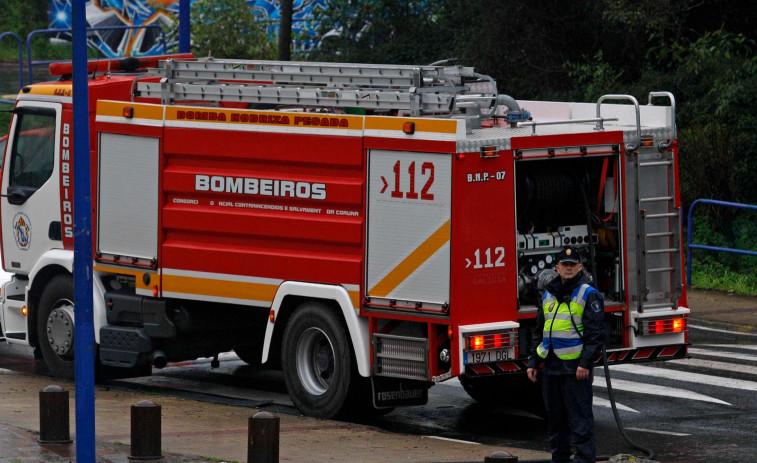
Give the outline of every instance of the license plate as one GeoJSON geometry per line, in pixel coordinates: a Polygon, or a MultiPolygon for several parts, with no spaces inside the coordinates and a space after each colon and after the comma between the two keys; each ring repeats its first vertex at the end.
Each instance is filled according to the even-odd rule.
{"type": "Polygon", "coordinates": [[[501,349],[481,351],[467,352],[465,354],[464,364],[477,364],[497,362],[512,359],[514,355],[514,348],[507,348],[505,349],[501,349]]]}

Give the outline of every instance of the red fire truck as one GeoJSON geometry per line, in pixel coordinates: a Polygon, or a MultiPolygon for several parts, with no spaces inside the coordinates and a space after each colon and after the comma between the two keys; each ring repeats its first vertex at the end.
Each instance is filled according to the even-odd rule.
{"type": "MultiPolygon", "coordinates": [[[[372,410],[425,403],[429,386],[457,376],[471,397],[484,403],[523,402],[523,394],[538,395],[537,387],[525,387],[525,360],[544,282],[554,277],[554,257],[566,244],[580,248],[585,268],[605,298],[609,362],[634,362],[686,357],[688,344],[685,290],[683,285],[675,101],[669,92],[651,92],[645,106],[629,95],[605,95],[595,103],[520,101],[499,93],[494,79],[452,63],[418,66],[191,59],[184,57],[148,63],[130,61],[139,72],[101,72],[89,81],[93,212],[94,325],[99,370],[139,375],[173,362],[233,351],[248,364],[281,367],[291,399],[304,414],[329,417],[351,410],[372,410]]],[[[59,66],[60,81],[25,86],[19,94],[2,163],[2,266],[14,275],[2,292],[2,328],[8,342],[33,346],[56,376],[73,377],[73,224],[72,89],[69,66],[59,66]]],[[[130,70],[125,61],[110,66],[130,70]]]]}

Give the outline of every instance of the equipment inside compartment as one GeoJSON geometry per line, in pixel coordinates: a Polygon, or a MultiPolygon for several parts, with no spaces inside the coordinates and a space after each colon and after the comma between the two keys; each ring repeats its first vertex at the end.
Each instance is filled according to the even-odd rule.
{"type": "Polygon", "coordinates": [[[526,160],[516,162],[516,203],[519,305],[521,311],[536,310],[545,286],[556,276],[554,259],[563,247],[569,245],[579,249],[584,270],[604,296],[606,303],[623,301],[623,287],[620,234],[619,193],[617,185],[618,175],[618,162],[616,157],[604,157],[560,159],[526,160]]]}

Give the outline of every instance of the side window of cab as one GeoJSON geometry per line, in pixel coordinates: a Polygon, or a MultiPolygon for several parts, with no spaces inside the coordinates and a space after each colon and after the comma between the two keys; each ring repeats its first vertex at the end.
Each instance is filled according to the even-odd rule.
{"type": "Polygon", "coordinates": [[[17,119],[15,134],[13,138],[9,168],[10,176],[9,187],[22,188],[28,196],[41,187],[50,177],[54,169],[55,155],[55,110],[46,108],[31,108],[23,107],[17,113],[17,119]]]}

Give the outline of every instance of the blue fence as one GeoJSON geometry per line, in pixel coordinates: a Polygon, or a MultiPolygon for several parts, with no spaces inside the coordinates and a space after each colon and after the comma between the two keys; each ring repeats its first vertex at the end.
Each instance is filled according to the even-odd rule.
{"type": "MultiPolygon", "coordinates": [[[[32,71],[33,65],[49,64],[57,61],[33,61],[31,56],[32,50],[31,45],[31,41],[34,36],[40,34],[65,33],[71,33],[72,29],[41,29],[30,32],[27,38],[26,44],[27,52],[27,62],[29,77],[29,83],[33,83],[32,71]]],[[[166,49],[166,40],[165,33],[158,24],[151,24],[150,25],[130,26],[112,26],[92,27],[86,28],[87,32],[124,30],[147,29],[156,29],[160,31],[164,53],[166,49]]]]}
{"type": "Polygon", "coordinates": [[[688,212],[687,231],[687,252],[686,265],[687,285],[691,286],[692,249],[701,249],[713,251],[725,252],[748,255],[757,256],[757,251],[712,246],[692,243],[693,227],[693,213],[694,207],[698,204],[711,204],[721,206],[731,207],[744,209],[757,210],[757,206],[753,205],[708,199],[697,199],[691,205],[688,212]]]}
{"type": "MultiPolygon", "coordinates": [[[[15,39],[17,43],[18,52],[19,68],[19,89],[23,87],[23,44],[19,36],[12,32],[4,32],[0,34],[0,43],[5,37],[10,37],[15,39]]],[[[0,103],[5,103],[12,104],[15,102],[7,100],[0,99],[0,103]]]]}
{"type": "MultiPolygon", "coordinates": [[[[28,83],[33,83],[33,66],[40,65],[48,65],[57,61],[44,60],[46,61],[33,61],[31,42],[35,35],[46,34],[71,33],[72,29],[39,29],[29,33],[26,40],[26,49],[28,73],[28,83]]],[[[167,48],[167,45],[165,33],[159,25],[154,24],[149,25],[133,26],[111,26],[93,27],[87,28],[87,32],[106,31],[128,30],[143,29],[155,29],[161,34],[161,40],[164,52],[167,48]]],[[[17,34],[10,32],[4,32],[0,34],[0,41],[7,37],[15,38],[18,45],[19,89],[24,86],[23,71],[24,67],[23,56],[23,43],[17,34]]],[[[14,102],[2,100],[3,102],[12,104],[14,102]]]]}

